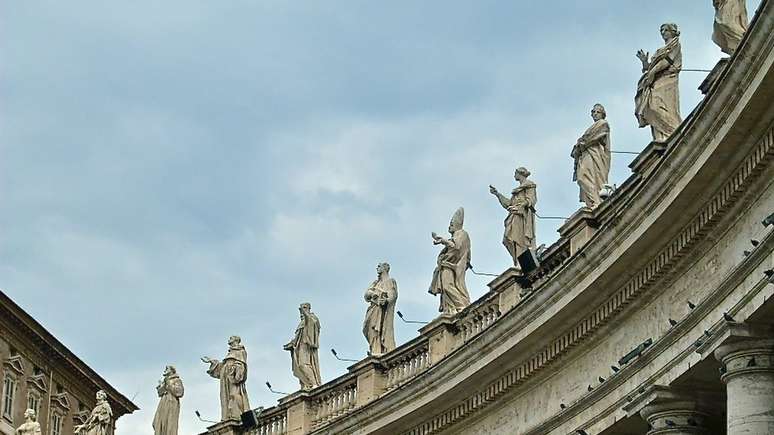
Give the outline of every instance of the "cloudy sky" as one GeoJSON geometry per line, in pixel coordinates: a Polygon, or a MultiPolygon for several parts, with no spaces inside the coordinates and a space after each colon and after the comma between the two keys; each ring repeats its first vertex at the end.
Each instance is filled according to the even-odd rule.
{"type": "MultiPolygon", "coordinates": [[[[650,141],[650,132],[636,127],[632,102],[640,67],[634,54],[640,47],[652,52],[662,44],[658,26],[666,20],[680,24],[685,68],[710,69],[722,55],[710,40],[713,16],[712,1],[467,1],[319,2],[278,0],[81,2],[1,0],[0,5],[0,287],[92,367],[143,409],[118,421],[119,434],[148,435],[157,400],[154,388],[165,364],[176,364],[187,387],[181,415],[181,434],[199,433],[205,426],[194,418],[196,408],[208,419],[219,416],[217,381],[206,376],[200,355],[223,356],[228,335],[241,334],[250,354],[250,404],[269,406],[277,399],[263,385],[269,379],[278,390],[295,391],[288,354],[281,349],[296,328],[298,303],[309,301],[321,320],[321,363],[324,381],[343,373],[346,366],[327,351],[334,346],[343,357],[361,358],[367,349],[360,329],[366,305],[361,297],[379,261],[390,261],[400,292],[398,307],[408,317],[427,321],[436,315],[438,301],[426,292],[439,248],[431,245],[430,231],[444,233],[454,209],[464,205],[476,269],[499,274],[510,262],[501,242],[504,212],[487,190],[490,183],[508,193],[516,165],[529,167],[539,187],[539,214],[567,217],[579,207],[569,154],[571,145],[590,123],[589,110],[596,101],[606,104],[615,150],[639,151],[650,141]]],[[[705,74],[685,71],[681,76],[682,112],[686,117],[702,97],[696,89],[705,74]]],[[[611,180],[620,184],[629,174],[630,155],[615,155],[611,180]]],[[[558,221],[538,221],[539,244],[556,241],[558,221]]],[[[469,275],[468,284],[473,298],[483,295],[488,279],[469,275]]],[[[416,335],[416,327],[398,323],[396,333],[401,343],[416,335]]],[[[751,17],[759,1],[748,1],[751,17]]]]}

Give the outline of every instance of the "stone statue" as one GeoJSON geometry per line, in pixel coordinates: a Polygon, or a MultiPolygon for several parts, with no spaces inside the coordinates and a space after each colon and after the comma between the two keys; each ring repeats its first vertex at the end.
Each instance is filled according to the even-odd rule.
{"type": "Polygon", "coordinates": [[[511,256],[515,266],[519,268],[518,258],[523,252],[536,246],[535,227],[535,208],[537,201],[536,184],[527,178],[531,175],[525,167],[515,169],[514,178],[520,185],[512,190],[511,197],[509,198],[501,194],[495,187],[490,185],[490,193],[496,196],[500,203],[509,213],[504,222],[505,228],[503,239],[503,244],[511,256]]]}
{"type": "Polygon", "coordinates": [[[16,431],[16,435],[41,435],[41,428],[40,424],[36,420],[36,411],[33,409],[27,409],[24,413],[24,417],[25,421],[16,431]]]}
{"type": "Polygon", "coordinates": [[[394,336],[394,314],[397,296],[397,285],[395,280],[389,276],[390,268],[389,263],[380,263],[377,267],[377,278],[368,288],[365,293],[365,300],[369,304],[363,326],[363,332],[369,344],[369,354],[373,356],[382,355],[396,348],[394,336]]]}
{"type": "Polygon", "coordinates": [[[156,411],[152,425],[155,435],[177,435],[180,409],[180,399],[184,394],[184,387],[182,381],[173,366],[167,366],[163,372],[163,376],[156,388],[160,400],[156,411]]]}
{"type": "Polygon", "coordinates": [[[107,400],[107,396],[105,392],[101,390],[96,393],[96,399],[97,403],[90,415],[84,424],[76,426],[74,429],[74,434],[91,435],[107,435],[112,428],[112,410],[107,400]]]}
{"type": "Polygon", "coordinates": [[[292,366],[293,375],[298,378],[301,389],[308,390],[316,387],[321,384],[321,380],[318,355],[319,343],[320,325],[319,320],[315,314],[311,312],[311,305],[308,303],[304,303],[299,306],[300,322],[295,332],[294,338],[282,348],[291,352],[292,366]]]}
{"type": "Polygon", "coordinates": [[[648,53],[642,50],[637,51],[637,57],[641,60],[643,74],[639,81],[635,98],[636,114],[640,128],[650,125],[654,142],[665,142],[682,122],[679,106],[679,96],[678,77],[682,67],[682,56],[679,38],[680,33],[676,24],[667,23],[662,25],[660,31],[666,45],[657,50],[650,60],[648,53]]]}
{"type": "Polygon", "coordinates": [[[595,104],[591,112],[591,116],[594,122],[577,141],[573,148],[571,155],[575,161],[573,180],[577,182],[580,188],[580,201],[584,202],[588,208],[594,209],[601,202],[600,193],[608,182],[611,161],[610,132],[609,124],[606,120],[606,112],[602,104],[595,104]]]}
{"type": "Polygon", "coordinates": [[[250,409],[246,385],[248,368],[247,363],[247,353],[245,348],[241,343],[240,336],[231,336],[228,341],[229,350],[223,361],[207,357],[200,358],[203,362],[209,364],[208,374],[212,377],[220,380],[221,420],[240,419],[242,414],[250,409]]]}
{"type": "Polygon", "coordinates": [[[714,21],[712,40],[721,48],[722,52],[729,55],[733,55],[747,29],[748,23],[747,9],[745,0],[713,0],[713,5],[716,11],[714,21]]]}
{"type": "Polygon", "coordinates": [[[438,257],[429,291],[432,295],[440,295],[440,302],[439,311],[445,315],[452,315],[462,310],[471,303],[465,281],[466,271],[470,266],[471,256],[471,245],[468,233],[463,229],[464,215],[464,208],[459,208],[452,217],[448,230],[452,237],[448,240],[438,236],[435,232],[431,233],[434,245],[445,245],[438,257]]]}

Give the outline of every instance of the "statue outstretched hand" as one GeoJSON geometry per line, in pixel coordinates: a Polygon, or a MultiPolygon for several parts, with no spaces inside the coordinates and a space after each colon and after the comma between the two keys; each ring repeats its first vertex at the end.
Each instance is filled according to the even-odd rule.
{"type": "Polygon", "coordinates": [[[497,195],[499,193],[497,189],[492,185],[490,185],[489,188],[490,193],[494,195],[497,195]]]}
{"type": "Polygon", "coordinates": [[[649,60],[649,54],[648,52],[641,49],[636,53],[637,58],[641,61],[643,70],[647,69],[648,68],[649,60]]]}
{"type": "Polygon", "coordinates": [[[207,364],[209,364],[213,362],[213,359],[209,357],[205,356],[203,357],[201,357],[201,361],[207,364]]]}

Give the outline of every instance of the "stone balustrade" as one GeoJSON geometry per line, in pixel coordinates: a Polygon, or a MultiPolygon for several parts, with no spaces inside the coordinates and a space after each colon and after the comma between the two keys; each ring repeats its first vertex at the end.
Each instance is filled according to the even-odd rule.
{"type": "Polygon", "coordinates": [[[386,370],[386,389],[391,390],[407,380],[412,378],[423,371],[430,366],[430,358],[428,341],[425,339],[416,341],[413,345],[406,348],[401,353],[389,357],[384,363],[386,370]]]}
{"type": "Polygon", "coordinates": [[[461,337],[463,342],[468,340],[475,336],[494,323],[501,315],[498,295],[489,293],[487,297],[478,304],[470,308],[461,319],[457,322],[461,337]]]}
{"type": "Polygon", "coordinates": [[[263,411],[258,418],[259,422],[257,428],[252,433],[252,435],[281,435],[287,433],[287,408],[283,406],[276,406],[263,411]]]}
{"type": "Polygon", "coordinates": [[[313,399],[314,407],[314,417],[312,421],[312,426],[316,428],[325,423],[349,412],[357,406],[357,376],[347,375],[331,388],[324,391],[313,399]]]}

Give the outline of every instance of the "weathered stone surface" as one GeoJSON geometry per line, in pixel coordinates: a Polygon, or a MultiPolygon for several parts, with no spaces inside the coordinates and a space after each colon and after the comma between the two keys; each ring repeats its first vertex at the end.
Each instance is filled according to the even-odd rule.
{"type": "Polygon", "coordinates": [[[573,181],[577,181],[580,188],[580,201],[585,203],[586,207],[592,209],[598,206],[601,200],[600,194],[608,182],[611,160],[610,128],[606,118],[606,112],[602,104],[595,104],[591,111],[591,116],[594,122],[575,143],[570,156],[574,158],[574,168],[573,181]]]}
{"type": "Polygon", "coordinates": [[[41,428],[40,424],[36,420],[36,411],[33,409],[27,409],[24,414],[25,421],[16,431],[16,435],[41,435],[41,428]]]}
{"type": "Polygon", "coordinates": [[[74,433],[81,435],[110,435],[113,425],[113,415],[112,410],[107,400],[107,396],[105,392],[100,390],[96,394],[97,403],[85,423],[74,428],[74,433]]]}
{"type": "Polygon", "coordinates": [[[212,377],[220,380],[220,390],[221,420],[240,419],[242,413],[250,409],[246,385],[248,375],[247,354],[245,347],[241,344],[241,338],[237,336],[231,336],[228,341],[229,348],[226,357],[221,361],[207,356],[200,359],[209,366],[207,373],[212,377]]]}
{"type": "Polygon", "coordinates": [[[713,26],[713,32],[712,39],[721,49],[726,54],[733,55],[747,30],[748,20],[745,0],[713,0],[713,5],[716,11],[713,26]]]}
{"type": "Polygon", "coordinates": [[[536,184],[527,178],[532,174],[525,168],[521,167],[515,170],[514,177],[519,184],[511,193],[510,199],[497,191],[495,187],[490,185],[490,193],[496,197],[502,207],[509,212],[504,222],[505,230],[502,243],[512,258],[514,266],[519,267],[518,256],[528,249],[536,248],[535,225],[535,209],[537,202],[536,184]]]}
{"type": "Polygon", "coordinates": [[[152,425],[155,435],[178,435],[178,429],[180,409],[180,400],[184,394],[184,386],[174,366],[167,366],[163,372],[163,376],[156,388],[160,400],[156,411],[152,425]]]}
{"type": "Polygon", "coordinates": [[[443,245],[444,247],[438,257],[429,292],[434,295],[440,295],[440,302],[439,311],[444,315],[453,315],[470,305],[470,300],[466,282],[466,271],[470,267],[471,255],[471,245],[468,233],[463,229],[464,217],[464,208],[459,208],[452,217],[448,230],[452,237],[448,239],[438,236],[435,232],[431,234],[434,245],[443,245]]]}
{"type": "Polygon", "coordinates": [[[321,381],[319,362],[319,345],[320,323],[318,318],[311,310],[311,304],[307,303],[302,303],[299,308],[300,321],[292,340],[282,348],[291,353],[292,368],[294,376],[298,378],[300,386],[303,390],[311,389],[320,385],[321,381]]]}
{"type": "Polygon", "coordinates": [[[365,299],[369,306],[367,310],[363,326],[363,332],[369,346],[369,354],[375,356],[389,352],[395,348],[394,325],[395,307],[398,294],[397,283],[390,275],[390,264],[381,262],[377,267],[377,279],[370,284],[365,293],[365,299]]]}
{"type": "Polygon", "coordinates": [[[635,99],[635,114],[641,128],[650,125],[654,141],[665,143],[682,121],[680,114],[678,77],[682,67],[682,53],[679,38],[680,33],[676,24],[668,23],[662,25],[660,31],[666,45],[658,49],[651,58],[648,52],[639,49],[637,56],[642,64],[642,75],[638,83],[635,99]]]}

